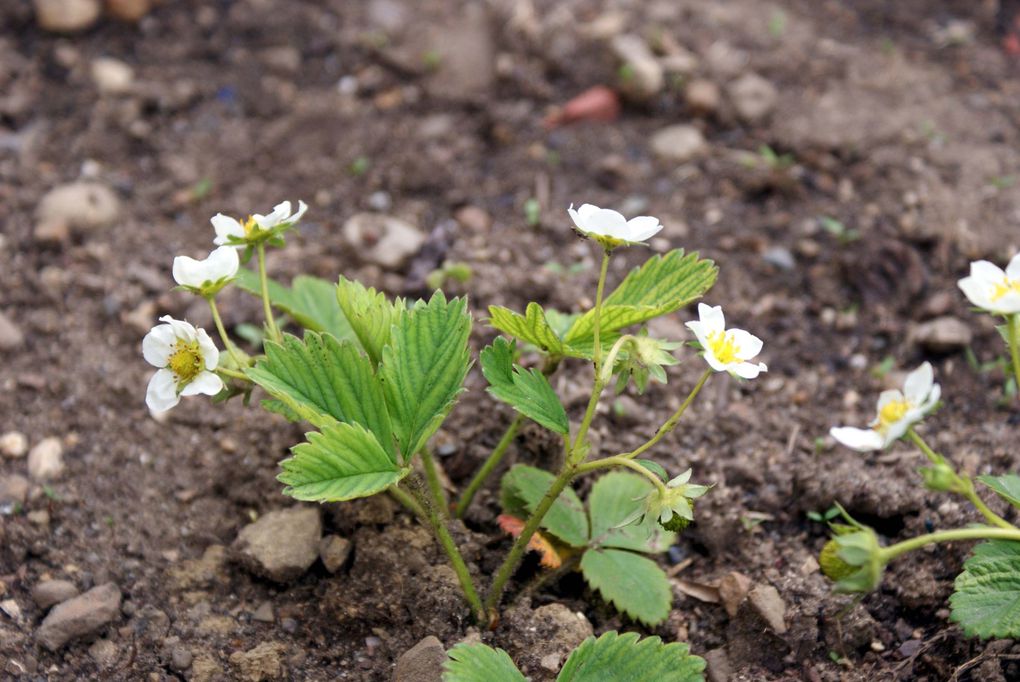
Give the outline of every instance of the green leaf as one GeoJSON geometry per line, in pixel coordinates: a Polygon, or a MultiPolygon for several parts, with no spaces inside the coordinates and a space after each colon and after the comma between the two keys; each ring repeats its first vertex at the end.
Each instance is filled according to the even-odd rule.
{"type": "Polygon", "coordinates": [[[651,515],[640,521],[620,526],[644,505],[643,500],[652,490],[652,483],[639,474],[622,471],[613,471],[603,476],[596,481],[588,498],[591,520],[591,540],[593,545],[633,550],[650,553],[660,553],[665,551],[676,541],[676,534],[662,528],[651,515]]]}
{"type": "MultiPolygon", "coordinates": [[[[523,465],[515,465],[501,479],[501,502],[507,512],[523,518],[534,511],[555,479],[551,473],[534,467],[523,465]]],[[[588,520],[582,503],[573,489],[567,486],[542,520],[541,526],[561,540],[575,547],[585,546],[588,541],[588,520]]]]}
{"type": "Polygon", "coordinates": [[[659,682],[704,682],[703,672],[707,664],[701,657],[690,655],[688,645],[679,642],[666,644],[658,637],[639,638],[638,633],[631,632],[622,634],[610,630],[597,639],[589,637],[570,655],[557,678],[557,682],[611,682],[629,680],[645,680],[659,682]]]}
{"type": "Polygon", "coordinates": [[[524,316],[501,306],[489,306],[490,318],[487,323],[494,328],[516,338],[536,346],[540,350],[549,355],[563,355],[567,353],[562,341],[550,325],[546,319],[545,313],[539,304],[532,302],[528,304],[524,316]]]}
{"type": "MultiPolygon", "coordinates": [[[[289,288],[270,278],[267,284],[270,300],[275,307],[288,314],[300,325],[309,331],[327,332],[340,339],[355,339],[354,333],[336,299],[335,286],[327,280],[307,275],[296,276],[289,288]]],[[[262,296],[257,272],[240,267],[235,283],[244,290],[258,297],[262,296]]]]}
{"type": "Polygon", "coordinates": [[[359,282],[340,277],[335,293],[335,297],[353,332],[372,361],[376,366],[380,362],[383,347],[389,343],[392,325],[397,322],[406,308],[405,300],[398,298],[391,303],[382,292],[378,292],[373,288],[367,288],[359,282]]]}
{"type": "Polygon", "coordinates": [[[955,581],[955,590],[950,599],[951,619],[959,623],[968,636],[1007,638],[1020,637],[1020,542],[1003,540],[992,540],[980,543],[974,549],[974,554],[964,563],[964,571],[958,575],[955,581]]]}
{"type": "Polygon", "coordinates": [[[379,377],[383,383],[383,391],[397,441],[404,456],[408,460],[423,446],[444,420],[459,395],[470,364],[468,344],[472,321],[464,298],[455,298],[448,301],[438,290],[427,303],[420,301],[407,313],[400,315],[393,327],[390,343],[383,348],[379,377]]]}
{"type": "MultiPolygon", "coordinates": [[[[604,300],[601,324],[602,332],[618,330],[677,310],[700,297],[714,284],[718,271],[712,260],[700,259],[698,253],[684,254],[683,249],[676,249],[666,254],[654,256],[642,265],[633,269],[613,292],[604,300]]],[[[576,321],[564,338],[566,343],[574,345],[593,336],[594,311],[589,311],[576,321]]]]}
{"type": "Polygon", "coordinates": [[[671,610],[672,594],[667,576],[655,562],[648,558],[632,552],[615,549],[592,549],[584,553],[580,565],[584,578],[593,589],[597,590],[605,601],[613,604],[616,609],[634,619],[653,626],[665,620],[671,610]]]}
{"type": "Polygon", "coordinates": [[[287,486],[283,493],[300,500],[324,502],[349,500],[373,495],[400,481],[410,471],[409,467],[399,467],[371,433],[359,424],[336,423],[325,427],[322,431],[307,434],[308,441],[292,448],[293,456],[280,462],[283,471],[276,478],[287,486]]]}
{"type": "MultiPolygon", "coordinates": [[[[393,431],[380,384],[368,359],[356,349],[351,341],[339,341],[331,335],[307,332],[303,341],[292,335],[286,334],[282,344],[265,342],[266,358],[246,372],[249,377],[292,412],[320,428],[336,421],[361,424],[371,431],[395,463],[396,455],[393,443],[393,431]]],[[[282,412],[271,405],[271,411],[282,412]]]]}
{"type": "Polygon", "coordinates": [[[447,660],[444,664],[443,682],[527,682],[525,678],[505,651],[501,649],[495,649],[484,644],[471,644],[461,643],[449,650],[447,660]]]}
{"type": "Polygon", "coordinates": [[[653,473],[665,484],[669,479],[668,474],[664,467],[663,467],[655,461],[643,459],[636,459],[635,462],[653,473]]]}
{"type": "Polygon", "coordinates": [[[564,409],[548,380],[541,372],[533,369],[526,370],[514,364],[514,345],[501,337],[497,337],[493,344],[482,350],[480,356],[482,371],[490,386],[488,390],[494,397],[509,404],[521,413],[549,429],[560,434],[569,434],[569,423],[564,409]]]}
{"type": "Polygon", "coordinates": [[[985,484],[1001,497],[1015,507],[1020,508],[1020,476],[1013,474],[1000,475],[1000,476],[985,475],[977,476],[978,480],[985,484]]]}

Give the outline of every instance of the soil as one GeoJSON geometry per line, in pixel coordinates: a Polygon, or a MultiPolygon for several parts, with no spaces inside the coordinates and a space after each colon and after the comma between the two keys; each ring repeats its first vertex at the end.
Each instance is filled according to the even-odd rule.
{"type": "MultiPolygon", "coordinates": [[[[806,515],[840,503],[892,541],[921,531],[975,521],[968,508],[918,487],[919,457],[904,445],[868,456],[837,448],[825,433],[835,423],[860,424],[870,419],[875,395],[925,359],[934,362],[946,404],[923,428],[933,444],[971,473],[1017,471],[1016,406],[1001,401],[1002,371],[976,372],[960,342],[934,356],[912,334],[921,321],[952,315],[975,331],[968,348],[983,362],[1003,352],[992,322],[971,312],[954,284],[975,256],[1003,262],[1018,248],[1020,80],[995,31],[995,2],[676,0],[630,3],[581,0],[499,3],[303,0],[176,1],[160,4],[136,25],[103,19],[84,33],[62,36],[38,29],[29,2],[0,0],[0,305],[24,338],[1,351],[0,431],[61,438],[67,471],[0,516],[0,601],[13,600],[21,615],[0,614],[0,679],[390,679],[397,658],[428,634],[448,646],[472,636],[507,649],[535,679],[547,679],[530,610],[557,603],[586,616],[596,633],[617,627],[684,641],[735,680],[1020,680],[1020,645],[967,639],[949,620],[946,599],[968,546],[927,550],[891,565],[880,590],[859,600],[832,595],[814,560],[828,533],[806,515]],[[312,205],[299,231],[269,260],[274,276],[346,274],[394,294],[424,294],[423,276],[445,259],[470,263],[474,277],[450,290],[468,294],[477,320],[492,303],[521,310],[530,299],[568,311],[591,303],[597,272],[594,248],[571,232],[564,207],[582,201],[660,217],[666,227],[651,247],[695,249],[720,264],[720,278],[706,301],[725,306],[728,319],[765,339],[766,376],[744,384],[715,376],[680,427],[653,454],[672,473],[693,466],[696,480],[716,486],[698,507],[698,520],[661,561],[681,581],[712,584],[735,570],[776,589],[785,605],[785,633],[687,594],[677,582],[672,616],[658,628],[643,628],[607,610],[571,575],[529,596],[492,632],[477,632],[436,547],[408,515],[381,499],[322,508],[325,530],[353,541],[353,558],[335,575],[317,563],[296,582],[281,586],[254,576],[223,550],[256,515],[292,505],[273,477],[301,429],[235,401],[212,410],[204,399],[187,399],[162,422],[151,418],[142,400],[149,371],[139,353],[141,336],[159,314],[209,325],[208,313],[169,285],[174,254],[204,255],[213,235],[208,216],[268,210],[275,200],[300,198],[312,205]],[[620,73],[601,36],[628,31],[696,54],[699,66],[644,102],[627,101],[618,120],[545,127],[546,114],[594,84],[616,84],[620,73]],[[51,654],[32,638],[44,615],[29,593],[44,578],[68,579],[82,590],[113,581],[124,594],[120,615],[108,626],[51,654]],[[122,204],[113,224],[37,234],[36,206],[50,188],[84,178],[112,187],[122,204]],[[369,263],[341,237],[346,218],[377,209],[407,220],[429,235],[423,248],[399,269],[369,263]],[[653,132],[679,122],[699,127],[709,144],[700,156],[684,164],[655,158],[648,144],[653,132]],[[776,109],[758,121],[739,117],[726,93],[732,80],[753,71],[776,86],[776,109]],[[90,65],[104,55],[131,64],[135,79],[125,93],[98,93],[90,65]],[[724,95],[712,111],[691,108],[682,92],[693,77],[714,82],[724,95]],[[758,152],[764,144],[793,162],[772,168],[758,152]],[[537,226],[523,219],[530,198],[542,207],[537,226]],[[840,222],[842,238],[823,228],[822,215],[840,222]],[[252,617],[268,602],[269,620],[252,617]]],[[[474,369],[465,396],[437,437],[442,466],[459,487],[498,440],[511,414],[484,395],[484,381],[474,369]]],[[[677,406],[702,369],[690,356],[663,385],[604,407],[595,429],[604,453],[638,444],[677,406]]],[[[510,543],[496,527],[497,497],[485,490],[459,533],[469,563],[491,572],[510,543]]],[[[532,424],[516,439],[507,460],[555,466],[557,443],[532,424]]],[[[571,365],[554,380],[575,420],[584,408],[585,368],[571,365]]],[[[236,291],[222,300],[228,327],[259,318],[257,302],[236,291]]],[[[690,310],[655,323],[655,332],[682,339],[690,310]]],[[[611,283],[649,253],[632,248],[612,262],[611,283]]],[[[0,458],[0,478],[28,474],[25,458],[0,458]]],[[[510,590],[514,594],[539,570],[532,556],[510,590]]],[[[478,324],[475,350],[493,335],[478,324]]]]}

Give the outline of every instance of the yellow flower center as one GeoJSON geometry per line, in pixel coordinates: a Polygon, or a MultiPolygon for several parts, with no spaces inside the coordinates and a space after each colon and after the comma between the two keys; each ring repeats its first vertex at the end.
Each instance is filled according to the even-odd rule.
{"type": "Polygon", "coordinates": [[[881,431],[887,429],[894,423],[902,419],[909,409],[909,404],[903,399],[898,401],[892,401],[884,405],[880,410],[878,416],[879,424],[877,429],[881,431]]]}
{"type": "Polygon", "coordinates": [[[177,339],[173,347],[173,351],[169,358],[168,367],[173,374],[179,387],[190,383],[203,369],[204,363],[197,340],[189,342],[183,339],[177,339]]]}
{"type": "Polygon", "coordinates": [[[259,229],[257,224],[252,216],[248,216],[248,217],[242,224],[243,229],[246,237],[250,237],[254,231],[256,231],[259,229]]]}
{"type": "Polygon", "coordinates": [[[1002,282],[994,285],[994,289],[991,298],[994,302],[998,300],[1010,293],[1020,293],[1020,280],[1013,280],[1005,277],[1002,282]]]}
{"type": "Polygon", "coordinates": [[[719,362],[723,364],[728,364],[738,361],[737,357],[738,349],[733,335],[725,332],[712,332],[707,337],[708,347],[719,362]]]}

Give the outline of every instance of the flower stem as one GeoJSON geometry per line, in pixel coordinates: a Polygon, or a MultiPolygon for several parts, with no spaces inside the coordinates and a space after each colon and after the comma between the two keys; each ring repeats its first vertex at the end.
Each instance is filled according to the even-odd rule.
{"type": "Polygon", "coordinates": [[[238,355],[236,348],[229,338],[227,334],[219,312],[214,296],[207,296],[206,299],[210,308],[214,323],[228,353],[238,368],[244,367],[246,363],[242,362],[238,355]]]}
{"type": "Polygon", "coordinates": [[[449,518],[449,504],[439,476],[435,461],[430,451],[426,448],[421,448],[420,454],[430,493],[435,503],[439,510],[439,514],[444,518],[449,518]]]}
{"type": "Polygon", "coordinates": [[[265,260],[265,244],[260,241],[256,247],[259,272],[260,286],[266,324],[270,335],[273,340],[278,342],[282,342],[282,336],[274,317],[268,291],[268,281],[265,260]]]}
{"type": "Polygon", "coordinates": [[[604,386],[601,375],[602,354],[601,341],[601,312],[604,290],[611,250],[605,249],[603,254],[596,294],[593,324],[593,349],[594,383],[591,396],[578,431],[568,453],[568,463],[572,464],[582,458],[586,451],[580,446],[584,443],[604,386]]]}
{"type": "Polygon", "coordinates": [[[629,468],[643,475],[657,487],[661,495],[665,496],[667,492],[666,486],[656,474],[642,465],[623,455],[617,455],[582,463],[577,468],[577,475],[581,475],[595,470],[617,466],[629,468]]]}
{"type": "Polygon", "coordinates": [[[463,492],[455,508],[455,516],[460,519],[465,514],[478,490],[482,487],[488,477],[499,464],[508,448],[513,441],[525,418],[519,412],[511,422],[500,440],[463,492]]]}
{"type": "Polygon", "coordinates": [[[708,368],[703,374],[676,412],[664,423],[650,439],[633,451],[620,455],[620,457],[631,459],[635,458],[652,447],[675,428],[683,414],[700,392],[713,372],[714,371],[708,368]]]}
{"type": "Polygon", "coordinates": [[[1011,540],[1020,542],[1020,529],[1014,528],[1007,529],[997,528],[963,528],[936,532],[915,537],[889,546],[881,549],[882,561],[886,563],[905,553],[922,547],[929,544],[956,541],[991,539],[1011,540]]]}
{"type": "Polygon", "coordinates": [[[1007,316],[1007,331],[1008,343],[1017,391],[1018,396],[1020,396],[1020,313],[1015,313],[1007,316]]]}
{"type": "Polygon", "coordinates": [[[252,382],[252,380],[244,373],[229,369],[220,367],[216,369],[216,373],[236,379],[242,380],[248,382],[252,382]]]}

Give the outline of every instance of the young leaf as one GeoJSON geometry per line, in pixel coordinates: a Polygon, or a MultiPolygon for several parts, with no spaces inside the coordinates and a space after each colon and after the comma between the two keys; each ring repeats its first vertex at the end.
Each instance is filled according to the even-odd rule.
{"type": "MultiPolygon", "coordinates": [[[[553,482],[555,477],[551,473],[531,466],[517,465],[510,469],[503,477],[501,483],[501,501],[505,511],[510,514],[525,517],[534,511],[553,482]]],[[[567,544],[577,547],[586,546],[588,539],[588,522],[583,505],[574,490],[568,486],[559,497],[544,518],[541,526],[567,544]]]]}
{"type": "Polygon", "coordinates": [[[282,345],[271,341],[265,344],[266,358],[246,372],[249,377],[292,412],[320,428],[335,421],[361,424],[373,433],[386,452],[395,460],[392,429],[381,387],[367,358],[355,349],[351,341],[339,341],[330,335],[307,332],[303,341],[292,335],[285,335],[282,345]]]}
{"type": "Polygon", "coordinates": [[[405,301],[399,297],[391,303],[382,292],[378,292],[373,288],[367,288],[359,282],[340,277],[335,293],[335,297],[354,333],[375,366],[380,362],[383,347],[389,343],[392,325],[397,322],[406,308],[405,301]]]}
{"type": "Polygon", "coordinates": [[[501,337],[497,337],[493,344],[483,349],[480,355],[482,371],[490,386],[488,390],[494,397],[511,405],[516,410],[552,431],[563,434],[569,433],[569,423],[565,411],[547,378],[540,372],[534,369],[526,370],[513,363],[514,345],[501,337]]]}
{"type": "Polygon", "coordinates": [[[399,467],[392,456],[385,451],[373,434],[359,424],[336,423],[325,427],[322,431],[307,434],[308,441],[292,448],[293,455],[280,463],[283,470],[276,478],[287,486],[283,493],[300,500],[324,502],[350,500],[375,494],[398,482],[411,470],[407,467],[399,467]]]}
{"type": "Polygon", "coordinates": [[[393,327],[390,343],[383,348],[379,377],[383,383],[383,391],[397,441],[407,461],[426,443],[452,408],[456,398],[463,390],[462,385],[471,363],[467,341],[472,326],[465,299],[455,298],[448,302],[442,293],[437,291],[427,303],[420,301],[408,312],[400,315],[393,327]]]}
{"type": "Polygon", "coordinates": [[[564,355],[566,350],[562,341],[547,321],[543,309],[539,304],[533,302],[528,304],[524,316],[500,306],[489,306],[490,317],[488,324],[498,330],[535,346],[548,355],[564,355]]]}
{"type": "Polygon", "coordinates": [[[665,552],[676,540],[675,533],[664,530],[651,515],[640,522],[621,525],[643,505],[643,498],[652,491],[652,484],[641,475],[623,471],[613,471],[603,476],[596,481],[588,498],[591,520],[591,539],[593,545],[652,553],[665,552]]]}
{"type": "Polygon", "coordinates": [[[589,637],[570,655],[557,678],[557,682],[608,682],[612,680],[653,680],[657,682],[704,682],[703,672],[707,664],[701,657],[690,655],[688,645],[681,643],[664,644],[658,636],[640,639],[638,634],[633,632],[621,634],[611,630],[598,638],[589,637]]]}
{"type": "Polygon", "coordinates": [[[527,682],[525,678],[505,651],[501,649],[494,649],[484,644],[472,644],[460,643],[448,651],[448,658],[444,665],[443,682],[527,682]]]}
{"type": "Polygon", "coordinates": [[[667,576],[655,562],[636,553],[614,549],[592,549],[584,553],[580,565],[583,576],[590,586],[599,592],[603,599],[625,614],[648,625],[654,626],[668,617],[672,601],[672,594],[667,576]]]}
{"type": "MultiPolygon", "coordinates": [[[[270,278],[267,287],[271,303],[277,308],[289,315],[299,324],[307,330],[319,332],[327,332],[339,339],[355,339],[351,326],[337,302],[334,285],[327,280],[307,275],[296,276],[289,288],[270,278]]],[[[256,296],[261,296],[260,282],[257,273],[247,268],[240,268],[235,283],[242,289],[256,296]]]]}
{"type": "Polygon", "coordinates": [[[1001,497],[1015,507],[1020,508],[1020,476],[1013,474],[1000,475],[1000,476],[985,475],[977,476],[978,480],[985,484],[1001,497]]]}
{"type": "Polygon", "coordinates": [[[955,590],[950,598],[951,618],[961,625],[966,635],[984,638],[1014,638],[1020,636],[1020,542],[1003,540],[992,540],[980,543],[974,549],[973,555],[965,562],[963,571],[957,576],[954,586],[955,590]]]}

